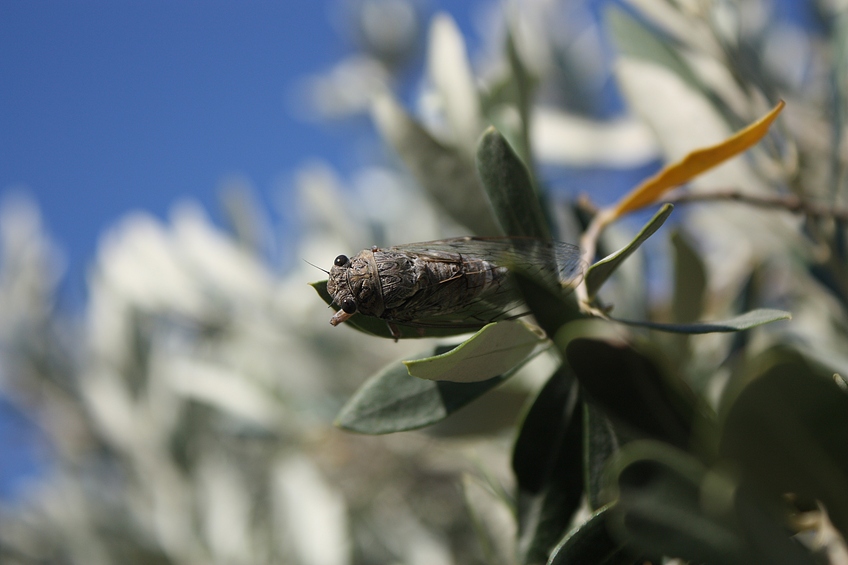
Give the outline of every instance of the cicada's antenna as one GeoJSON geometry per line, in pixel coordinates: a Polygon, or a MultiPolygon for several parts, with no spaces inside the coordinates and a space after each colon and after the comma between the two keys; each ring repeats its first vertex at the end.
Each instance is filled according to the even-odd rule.
{"type": "MultiPolygon", "coordinates": [[[[303,259],[306,263],[325,273],[329,276],[330,272],[308,261],[304,259],[303,259]]],[[[328,303],[328,308],[332,308],[333,305],[335,301],[334,301],[329,304],[328,303]]]]}
{"type": "Polygon", "coordinates": [[[308,261],[304,259],[303,259],[306,263],[320,270],[328,275],[330,275],[330,272],[308,261]]]}

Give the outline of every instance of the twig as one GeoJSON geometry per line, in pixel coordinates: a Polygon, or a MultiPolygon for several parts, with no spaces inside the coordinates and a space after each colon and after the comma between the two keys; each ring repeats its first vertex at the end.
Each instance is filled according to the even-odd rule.
{"type": "MultiPolygon", "coordinates": [[[[615,210],[612,208],[607,208],[599,211],[595,215],[586,229],[580,239],[580,246],[582,253],[581,258],[584,264],[588,266],[594,262],[597,246],[597,242],[600,235],[604,228],[615,220],[615,210]]],[[[597,316],[601,313],[591,305],[589,294],[585,275],[575,291],[581,309],[584,313],[597,316]]]]}
{"type": "MultiPolygon", "coordinates": [[[[676,191],[661,201],[677,204],[730,201],[763,208],[805,215],[811,218],[820,218],[848,221],[848,209],[838,208],[806,201],[794,195],[778,196],[756,196],[743,193],[737,190],[728,189],[704,193],[696,193],[676,191]]],[[[619,217],[615,206],[597,209],[587,197],[580,197],[577,204],[594,215],[590,223],[580,239],[583,262],[587,265],[593,264],[599,238],[602,231],[619,217]]],[[[575,290],[581,309],[585,314],[604,317],[602,312],[592,304],[593,300],[588,296],[588,289],[585,277],[575,290]]]]}
{"type": "Polygon", "coordinates": [[[784,210],[792,213],[803,214],[812,218],[830,218],[842,221],[848,221],[848,209],[834,208],[830,206],[806,201],[794,195],[779,196],[756,196],[743,193],[737,190],[724,190],[705,193],[697,193],[685,192],[672,194],[663,201],[678,204],[717,201],[731,201],[769,209],[784,210]]]}

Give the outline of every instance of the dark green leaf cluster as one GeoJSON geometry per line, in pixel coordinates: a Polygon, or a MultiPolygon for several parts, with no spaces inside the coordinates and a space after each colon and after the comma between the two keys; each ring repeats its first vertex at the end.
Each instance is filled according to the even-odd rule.
{"type": "MultiPolygon", "coordinates": [[[[834,416],[848,417],[848,399],[832,380],[811,376],[808,369],[777,364],[765,372],[745,372],[757,383],[723,404],[727,413],[720,419],[688,386],[682,375],[666,369],[646,343],[633,339],[582,337],[582,317],[573,298],[520,271],[514,274],[526,303],[564,360],[531,404],[520,426],[513,453],[513,467],[517,481],[513,508],[518,524],[518,551],[522,563],[634,563],[664,555],[714,563],[747,563],[779,558],[777,562],[813,562],[808,552],[791,538],[785,521],[792,507],[781,495],[793,491],[806,499],[839,503],[832,517],[841,526],[848,499],[843,498],[848,461],[837,451],[842,431],[824,443],[814,443],[816,425],[827,420],[829,413],[816,418],[816,405],[827,398],[834,416]],[[795,450],[798,461],[808,461],[811,452],[825,464],[791,468],[785,449],[795,450]],[[787,422],[783,406],[773,400],[785,393],[800,402],[787,422]],[[584,498],[593,512],[587,521],[572,530],[574,518],[584,498]],[[787,434],[773,435],[777,427],[798,438],[790,445],[781,445],[787,434]],[[775,483],[757,479],[765,474],[775,476],[775,483]]],[[[439,422],[509,378],[524,364],[511,362],[499,375],[477,382],[414,379],[403,364],[392,364],[369,379],[342,410],[336,421],[341,427],[366,434],[383,434],[420,428],[439,422]]],[[[527,170],[498,131],[491,129],[482,137],[477,160],[495,212],[505,232],[544,238],[550,232],[527,170]]],[[[781,311],[757,310],[726,321],[698,324],[687,320],[699,316],[697,309],[683,314],[676,323],[628,322],[636,325],[686,334],[737,331],[787,317],[781,311]]],[[[585,274],[592,297],[623,261],[661,226],[672,210],[666,205],[622,250],[593,265],[585,274]]],[[[391,336],[382,321],[375,318],[352,319],[356,328],[383,337],[391,336]]],[[[697,278],[679,286],[703,288],[703,275],[690,268],[678,275],[697,278]]],[[[439,346],[421,355],[422,360],[445,355],[462,348],[439,346]]],[[[697,255],[677,237],[678,254],[697,264],[697,255]]],[[[417,329],[411,335],[427,336],[446,335],[439,330],[417,329]]],[[[313,285],[328,305],[331,301],[321,283],[313,285]]]]}

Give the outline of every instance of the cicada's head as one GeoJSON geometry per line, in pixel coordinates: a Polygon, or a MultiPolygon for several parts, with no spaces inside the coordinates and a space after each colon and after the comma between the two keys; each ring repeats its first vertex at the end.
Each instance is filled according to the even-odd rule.
{"type": "Polygon", "coordinates": [[[379,317],[383,313],[384,305],[378,273],[372,250],[365,250],[351,258],[344,255],[337,256],[330,270],[327,285],[327,289],[333,300],[340,308],[331,319],[330,323],[335,326],[343,322],[357,312],[367,315],[379,317]]]}

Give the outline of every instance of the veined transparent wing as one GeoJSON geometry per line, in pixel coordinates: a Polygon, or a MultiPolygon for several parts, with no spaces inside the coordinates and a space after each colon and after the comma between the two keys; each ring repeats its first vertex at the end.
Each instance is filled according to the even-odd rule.
{"type": "Polygon", "coordinates": [[[428,308],[426,316],[403,319],[404,324],[421,327],[466,327],[473,329],[494,321],[513,318],[526,314],[521,297],[511,277],[504,273],[517,271],[540,280],[550,286],[570,291],[580,281],[583,271],[579,248],[568,243],[548,241],[532,238],[490,238],[462,237],[456,238],[395,246],[387,249],[400,253],[418,257],[428,262],[461,263],[466,269],[461,286],[457,281],[441,281],[437,284],[445,287],[443,293],[433,292],[433,301],[442,300],[446,306],[444,314],[438,312],[438,308],[428,308]],[[479,274],[481,270],[492,272],[490,277],[470,276],[479,274]],[[476,284],[479,288],[468,288],[476,284]]]}
{"type": "Polygon", "coordinates": [[[579,247],[568,243],[521,237],[502,237],[486,238],[470,236],[394,246],[389,249],[429,256],[433,261],[452,260],[458,255],[486,260],[512,270],[520,270],[530,275],[537,275],[548,281],[554,281],[564,288],[574,288],[582,279],[584,268],[579,247]]]}

